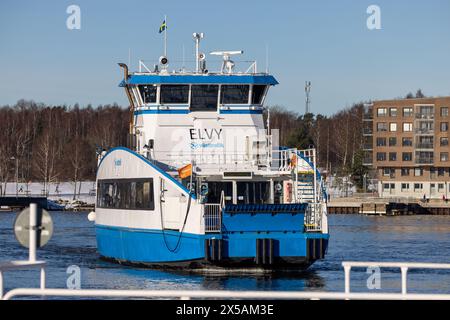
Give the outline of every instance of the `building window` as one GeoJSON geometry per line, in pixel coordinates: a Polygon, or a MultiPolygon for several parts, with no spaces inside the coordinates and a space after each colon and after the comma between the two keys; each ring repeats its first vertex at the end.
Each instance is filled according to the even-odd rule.
{"type": "Polygon", "coordinates": [[[161,104],[186,104],[188,103],[189,95],[189,85],[161,85],[160,89],[161,91],[160,96],[161,104]]]}
{"type": "Polygon", "coordinates": [[[149,178],[143,178],[141,179],[126,179],[104,180],[99,180],[97,187],[97,207],[101,208],[122,209],[133,210],[137,209],[142,210],[154,210],[154,202],[153,179],[149,178]]]}
{"type": "Polygon", "coordinates": [[[191,103],[190,107],[191,111],[217,111],[218,99],[218,92],[219,88],[218,85],[192,85],[191,90],[191,103]]]}
{"type": "Polygon", "coordinates": [[[224,104],[248,104],[249,89],[249,85],[222,85],[221,88],[221,103],[224,104]]]}
{"type": "Polygon", "coordinates": [[[396,146],[397,141],[396,137],[390,137],[389,140],[389,146],[396,146]]]}
{"type": "Polygon", "coordinates": [[[436,168],[432,167],[430,169],[430,178],[433,179],[436,177],[436,168]]]}
{"type": "Polygon", "coordinates": [[[408,168],[401,168],[401,176],[409,176],[410,174],[410,169],[408,168]]]}
{"type": "Polygon", "coordinates": [[[383,186],[384,191],[385,190],[389,190],[390,184],[388,183],[384,183],[383,186]]]}
{"type": "Polygon", "coordinates": [[[377,152],[377,161],[386,161],[386,153],[379,152],[378,154],[377,152]]]}
{"type": "Polygon", "coordinates": [[[390,108],[389,111],[391,117],[396,117],[397,115],[397,108],[390,108]]]}
{"type": "Polygon", "coordinates": [[[411,107],[404,107],[403,110],[403,116],[405,117],[409,117],[413,116],[413,108],[411,107]]]}
{"type": "Polygon", "coordinates": [[[448,152],[441,152],[440,155],[440,160],[441,162],[445,162],[449,160],[449,156],[448,152]]]}
{"type": "Polygon", "coordinates": [[[415,183],[414,186],[414,191],[422,191],[423,187],[423,184],[421,183],[415,183]]]}
{"type": "Polygon", "coordinates": [[[413,145],[413,141],[412,138],[406,137],[408,138],[402,138],[402,146],[407,147],[411,146],[413,145]]]}
{"type": "Polygon", "coordinates": [[[445,176],[446,170],[446,168],[438,168],[438,176],[445,176]]]}
{"type": "Polygon", "coordinates": [[[448,146],[449,142],[448,141],[448,137],[441,137],[440,140],[440,146],[448,146]]]}
{"type": "Polygon", "coordinates": [[[156,103],[157,90],[157,86],[153,85],[139,85],[138,88],[141,95],[142,101],[143,99],[144,104],[151,103],[156,103]]]}
{"type": "Polygon", "coordinates": [[[378,147],[382,146],[386,146],[386,138],[377,138],[376,142],[378,147]]]}
{"type": "Polygon", "coordinates": [[[403,123],[403,132],[412,132],[412,123],[403,123]]]}
{"type": "Polygon", "coordinates": [[[382,122],[378,122],[380,123],[377,123],[377,131],[379,132],[383,132],[387,131],[387,123],[382,122]]]}
{"type": "Polygon", "coordinates": [[[392,132],[396,132],[397,130],[397,123],[390,123],[390,131],[392,132]]]}
{"type": "Polygon", "coordinates": [[[397,153],[395,152],[390,152],[389,155],[389,161],[396,161],[397,159],[397,153]]]}
{"type": "Polygon", "coordinates": [[[377,116],[380,117],[385,117],[387,114],[387,109],[385,108],[378,108],[377,111],[377,116]]]}
{"type": "Polygon", "coordinates": [[[447,132],[448,130],[448,122],[441,122],[440,125],[440,131],[443,132],[447,132]]]}
{"type": "Polygon", "coordinates": [[[449,112],[448,107],[441,107],[441,116],[443,117],[447,117],[449,113],[447,112],[449,112]]]}
{"type": "Polygon", "coordinates": [[[403,152],[402,155],[402,161],[412,161],[412,152],[403,152]]]}
{"type": "Polygon", "coordinates": [[[445,190],[445,185],[443,183],[439,183],[438,186],[438,192],[444,192],[445,190]]]}
{"type": "Polygon", "coordinates": [[[401,186],[401,191],[409,191],[409,183],[402,183],[401,186]]]}
{"type": "Polygon", "coordinates": [[[415,168],[414,171],[414,176],[423,176],[423,168],[415,168]]]}

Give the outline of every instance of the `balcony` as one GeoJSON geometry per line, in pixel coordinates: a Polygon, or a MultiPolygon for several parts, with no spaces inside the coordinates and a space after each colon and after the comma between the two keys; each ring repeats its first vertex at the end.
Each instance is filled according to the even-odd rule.
{"type": "Polygon", "coordinates": [[[419,114],[415,114],[415,118],[419,120],[434,120],[434,114],[430,113],[417,113],[419,114]]]}
{"type": "Polygon", "coordinates": [[[363,128],[363,135],[372,135],[373,133],[373,128],[369,128],[365,127],[367,128],[363,128]]]}
{"type": "Polygon", "coordinates": [[[434,149],[434,144],[432,143],[416,143],[415,147],[417,148],[415,149],[434,149]]]}
{"type": "Polygon", "coordinates": [[[431,134],[431,135],[434,134],[434,129],[426,128],[416,128],[415,131],[416,134],[428,135],[431,134]]]}
{"type": "Polygon", "coordinates": [[[433,164],[434,162],[434,158],[426,157],[416,157],[415,162],[417,164],[433,164]]]}

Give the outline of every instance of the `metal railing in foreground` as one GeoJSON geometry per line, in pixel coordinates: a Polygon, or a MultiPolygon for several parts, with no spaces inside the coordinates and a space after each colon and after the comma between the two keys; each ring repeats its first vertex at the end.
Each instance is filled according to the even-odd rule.
{"type": "Polygon", "coordinates": [[[273,300],[277,299],[314,300],[395,300],[450,300],[450,294],[410,294],[388,293],[352,293],[330,292],[263,291],[231,291],[209,290],[117,290],[73,289],[40,289],[21,288],[11,290],[4,296],[3,300],[9,300],[15,297],[34,296],[73,297],[101,297],[118,298],[122,297],[133,298],[167,298],[175,298],[183,300],[206,298],[204,299],[266,299],[273,300]]]}
{"type": "Polygon", "coordinates": [[[404,262],[342,262],[342,266],[344,267],[345,281],[345,293],[350,293],[350,273],[352,267],[364,267],[393,268],[400,268],[401,272],[401,281],[402,295],[404,296],[408,295],[407,292],[407,274],[409,269],[450,269],[450,264],[436,263],[426,263],[404,262]]]}
{"type": "Polygon", "coordinates": [[[407,293],[407,273],[408,269],[450,269],[450,264],[424,263],[392,262],[343,262],[345,277],[345,292],[289,291],[233,291],[211,290],[127,290],[105,289],[53,289],[45,288],[45,279],[41,284],[41,288],[19,288],[10,290],[0,299],[7,300],[17,297],[31,297],[35,296],[58,297],[90,297],[97,298],[101,297],[116,298],[146,298],[153,299],[170,298],[187,300],[192,299],[273,299],[334,300],[344,299],[351,300],[450,300],[450,294],[427,294],[417,293],[411,294],[407,293]],[[352,267],[359,267],[400,268],[402,277],[402,293],[350,293],[350,272],[352,267]]]}

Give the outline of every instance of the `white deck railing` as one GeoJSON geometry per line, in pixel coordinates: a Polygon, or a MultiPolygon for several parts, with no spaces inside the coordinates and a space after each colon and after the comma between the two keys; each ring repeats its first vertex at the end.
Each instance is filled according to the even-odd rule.
{"type": "MultiPolygon", "coordinates": [[[[41,288],[19,288],[8,291],[4,296],[0,295],[1,300],[8,300],[17,297],[31,297],[36,296],[59,297],[104,297],[115,298],[119,297],[156,299],[160,298],[193,299],[205,298],[234,299],[307,299],[315,300],[322,299],[375,300],[450,300],[450,294],[407,294],[407,273],[408,269],[450,269],[450,264],[428,263],[390,262],[343,262],[345,277],[345,292],[320,292],[314,291],[310,292],[306,291],[299,292],[295,291],[234,291],[212,290],[139,290],[93,289],[55,289],[45,288],[45,264],[38,264],[41,262],[30,263],[25,260],[18,264],[0,264],[0,271],[15,269],[23,269],[27,263],[27,267],[37,267],[41,268],[41,288]],[[352,267],[379,267],[400,268],[402,272],[402,293],[350,293],[350,272],[352,267]]],[[[0,281],[0,293],[3,293],[3,283],[0,281]]]]}
{"type": "Polygon", "coordinates": [[[221,208],[221,204],[204,204],[203,208],[204,210],[204,217],[205,231],[206,233],[210,233],[221,232],[222,216],[221,208]]]}

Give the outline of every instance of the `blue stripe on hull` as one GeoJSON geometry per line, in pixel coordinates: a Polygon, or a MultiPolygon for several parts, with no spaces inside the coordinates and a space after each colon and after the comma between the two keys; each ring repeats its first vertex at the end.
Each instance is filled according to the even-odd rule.
{"type": "Polygon", "coordinates": [[[179,246],[175,252],[169,251],[175,249],[180,233],[172,231],[165,231],[165,236],[167,243],[167,247],[164,240],[163,233],[159,230],[131,229],[96,225],[96,234],[98,251],[102,256],[134,262],[155,263],[183,261],[201,259],[204,257],[204,239],[203,235],[199,235],[183,233],[179,246]]]}
{"type": "MultiPolygon", "coordinates": [[[[223,239],[226,244],[226,248],[223,253],[225,259],[253,258],[256,254],[256,239],[272,238],[276,243],[274,257],[306,258],[307,253],[306,244],[308,238],[319,238],[328,239],[328,235],[297,232],[266,232],[262,233],[256,232],[227,232],[223,234],[211,234],[203,235],[183,233],[179,247],[175,252],[171,252],[166,246],[161,230],[135,229],[96,225],[96,232],[98,251],[104,257],[137,263],[157,264],[182,262],[200,260],[205,259],[205,239],[212,238],[223,239]]],[[[175,248],[180,233],[173,231],[165,231],[168,248],[175,248]]]]}

